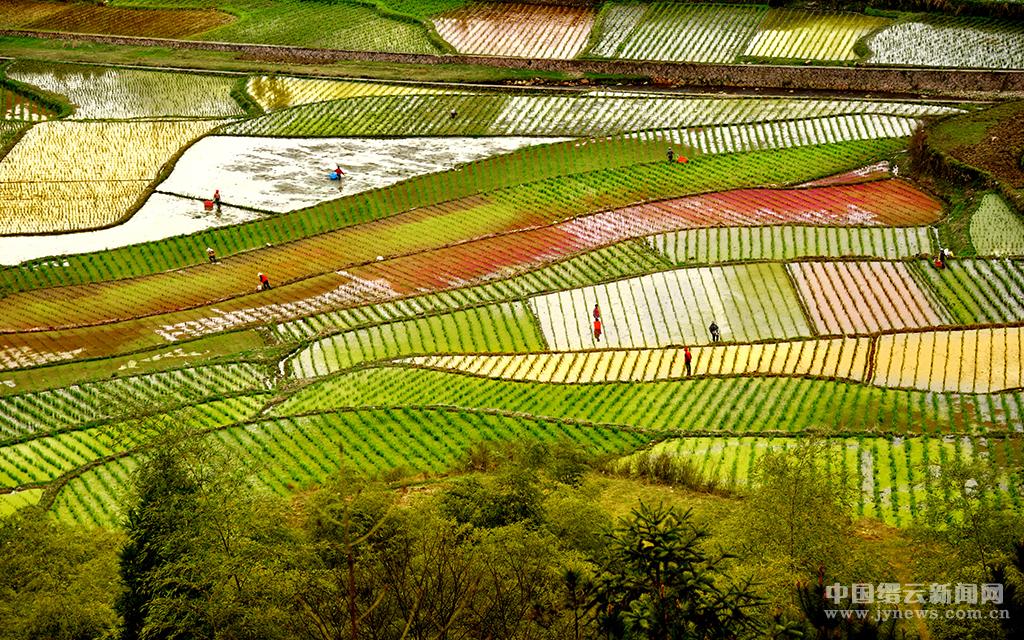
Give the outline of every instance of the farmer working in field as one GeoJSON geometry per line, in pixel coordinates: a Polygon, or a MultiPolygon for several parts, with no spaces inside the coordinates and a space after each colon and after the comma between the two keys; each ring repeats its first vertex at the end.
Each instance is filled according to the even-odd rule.
{"type": "Polygon", "coordinates": [[[258,273],[259,283],[258,290],[267,290],[271,289],[271,287],[268,276],[267,277],[263,272],[258,273]]]}
{"type": "Polygon", "coordinates": [[[593,317],[595,321],[600,320],[601,316],[601,314],[598,303],[594,305],[593,313],[593,317]]]}
{"type": "Polygon", "coordinates": [[[672,148],[668,148],[667,153],[667,158],[669,163],[673,163],[675,159],[675,155],[673,150],[672,148]]]}
{"type": "Polygon", "coordinates": [[[691,369],[692,355],[689,347],[687,345],[684,349],[684,358],[686,370],[686,375],[689,376],[691,375],[691,369]]]}
{"type": "Polygon", "coordinates": [[[720,342],[720,331],[717,323],[713,320],[709,326],[709,331],[711,336],[712,342],[720,342]]]}
{"type": "Polygon", "coordinates": [[[335,174],[339,180],[345,174],[342,169],[341,170],[340,164],[336,164],[336,167],[334,171],[335,174]]]}
{"type": "Polygon", "coordinates": [[[217,212],[220,213],[221,211],[221,198],[220,193],[218,188],[213,195],[213,201],[215,205],[217,212]]]}
{"type": "Polygon", "coordinates": [[[600,319],[595,319],[593,324],[593,328],[595,340],[599,340],[601,336],[602,330],[602,324],[600,319]]]}
{"type": "Polygon", "coordinates": [[[214,248],[208,247],[206,251],[207,251],[208,257],[210,263],[216,263],[217,259],[214,248]]]}

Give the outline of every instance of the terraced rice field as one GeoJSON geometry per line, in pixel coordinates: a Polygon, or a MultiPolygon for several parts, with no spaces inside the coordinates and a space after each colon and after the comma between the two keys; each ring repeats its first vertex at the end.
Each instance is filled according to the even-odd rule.
{"type": "Polygon", "coordinates": [[[892,19],[851,13],[823,13],[792,9],[772,9],[766,14],[742,56],[761,59],[792,59],[838,61],[852,61],[859,57],[853,48],[857,41],[873,31],[891,24],[892,19]]]}
{"type": "Polygon", "coordinates": [[[233,18],[230,14],[210,9],[169,9],[155,8],[139,9],[105,6],[86,3],[71,3],[39,2],[32,0],[0,0],[0,25],[6,28],[12,28],[149,37],[182,38],[232,22],[233,18]]]}
{"type": "MultiPolygon", "coordinates": [[[[830,448],[830,474],[852,491],[857,514],[876,518],[894,526],[907,526],[918,520],[924,520],[937,503],[946,499],[935,471],[945,462],[995,459],[1000,457],[1007,465],[1020,464],[1021,455],[1019,443],[981,438],[861,438],[834,439],[830,448]]],[[[682,438],[665,441],[650,448],[652,454],[665,453],[687,461],[702,475],[726,488],[741,489],[749,485],[754,476],[758,459],[767,452],[795,447],[799,441],[794,438],[682,438]]],[[[625,458],[620,464],[636,465],[634,456],[625,458]]],[[[1019,496],[1011,495],[1009,500],[1016,504],[1019,496]]]]}
{"type": "Polygon", "coordinates": [[[1014,260],[991,260],[957,259],[950,262],[946,269],[936,270],[928,263],[919,263],[917,271],[923,281],[936,292],[937,296],[959,324],[974,324],[1016,322],[1024,321],[1024,263],[1014,260]]]}
{"type": "Polygon", "coordinates": [[[708,327],[713,320],[719,325],[724,340],[746,342],[776,338],[810,336],[810,329],[800,310],[800,304],[782,266],[777,264],[753,264],[676,270],[531,298],[530,306],[536,315],[548,345],[555,350],[575,350],[593,348],[632,348],[711,343],[708,327]],[[604,326],[601,338],[596,338],[592,329],[591,310],[596,303],[600,306],[604,326]]]}
{"type": "Polygon", "coordinates": [[[252,43],[361,51],[376,51],[394,53],[443,54],[443,44],[436,36],[432,37],[424,23],[381,11],[374,5],[344,2],[330,3],[312,3],[285,0],[281,2],[248,4],[241,19],[195,33],[195,39],[219,42],[252,43]]]}
{"type": "MultiPolygon", "coordinates": [[[[9,121],[38,122],[50,119],[55,115],[54,111],[19,93],[0,84],[0,128],[4,128],[9,121]]],[[[0,145],[3,145],[3,135],[0,131],[0,145]]]]}
{"type": "Polygon", "coordinates": [[[933,253],[931,235],[928,227],[902,228],[863,228],[784,226],[769,227],[741,227],[694,229],[653,236],[647,239],[651,247],[663,254],[675,264],[734,262],[749,260],[787,260],[816,257],[869,257],[895,260],[933,253]]]}
{"type": "Polygon", "coordinates": [[[1024,256],[1024,223],[1019,215],[1014,212],[999,195],[992,193],[984,195],[975,213],[971,216],[969,231],[971,241],[978,255],[987,256],[1024,256]]]}
{"type": "MultiPolygon", "coordinates": [[[[504,94],[450,95],[394,95],[344,99],[281,110],[225,128],[223,132],[235,135],[280,136],[512,135],[601,136],[646,129],[702,127],[853,115],[879,115],[909,118],[956,113],[960,110],[947,106],[877,101],[708,98],[620,95],[605,92],[570,95],[504,94]]],[[[853,118],[854,132],[863,127],[863,134],[875,137],[896,126],[899,137],[909,123],[899,120],[877,122],[870,118],[853,118]]],[[[807,137],[814,124],[795,125],[788,137],[798,139],[802,130],[807,137]]],[[[823,134],[835,127],[819,127],[823,134]]]]}
{"type": "Polygon", "coordinates": [[[374,96],[409,95],[438,95],[459,94],[463,92],[454,88],[437,88],[423,85],[409,84],[389,84],[374,82],[360,82],[278,76],[254,76],[249,79],[246,86],[247,91],[264,110],[271,111],[305,104],[350,98],[374,96]]]}
{"type": "Polygon", "coordinates": [[[32,127],[0,162],[0,235],[68,231],[100,227],[118,222],[130,213],[164,164],[183,146],[219,125],[217,120],[200,121],[106,122],[73,123],[69,122],[45,122],[32,127]]]}
{"type": "Polygon", "coordinates": [[[878,360],[875,370],[875,383],[888,386],[940,391],[959,391],[971,393],[990,393],[1021,388],[1024,371],[1021,364],[1022,344],[1022,329],[1018,327],[899,334],[880,336],[877,348],[878,360]]]}
{"type": "MultiPolygon", "coordinates": [[[[764,452],[814,432],[836,431],[834,477],[860,488],[855,514],[906,527],[926,517],[942,464],[991,452],[1000,465],[1021,459],[1024,272],[1012,256],[1012,217],[987,196],[969,231],[981,258],[955,258],[943,272],[929,267],[935,233],[956,233],[939,198],[894,173],[909,136],[921,120],[961,112],[949,106],[867,100],[713,98],[605,90],[580,93],[252,76],[247,79],[18,63],[11,74],[72,99],[85,122],[0,119],[0,138],[28,132],[0,163],[3,232],[71,230],[116,222],[160,176],[168,176],[133,221],[101,231],[0,240],[1,261],[31,260],[0,271],[0,514],[37,502],[61,521],[117,527],[120,502],[146,441],[161,424],[190,424],[205,440],[226,445],[263,487],[284,495],[323,484],[344,464],[364,473],[450,473],[471,444],[486,440],[562,440],[624,461],[649,445],[695,461],[707,475],[742,491],[764,452]],[[245,85],[266,114],[252,118],[229,93],[245,85]],[[221,189],[223,212],[202,212],[201,199],[221,189]],[[339,186],[325,177],[336,162],[350,174],[339,186]],[[274,289],[254,292],[256,272],[269,273],[274,289]],[[80,175],[53,170],[74,154],[80,175]],[[708,324],[719,325],[723,342],[712,344],[708,324]],[[669,145],[689,162],[665,162],[669,145]],[[205,247],[214,247],[221,262],[208,264],[205,247]],[[594,333],[595,303],[603,325],[594,333]]],[[[819,17],[758,7],[610,4],[587,56],[738,56],[756,45],[763,54],[838,60],[863,24],[853,20],[830,42],[815,36],[819,17]],[[716,48],[702,39],[724,28],[732,39],[716,48]],[[789,39],[764,36],[784,24],[798,25],[789,39]]],[[[253,14],[201,37],[248,38],[256,18],[267,18],[265,33],[284,39],[309,26],[313,12],[299,11],[295,22],[257,6],[253,14]]],[[[572,56],[583,49],[528,49],[569,42],[533,28],[508,50],[515,55],[572,56]]],[[[388,46],[443,50],[427,30],[388,46]]],[[[364,5],[351,16],[371,15],[378,27],[391,19],[364,5]]],[[[307,41],[343,42],[311,30],[307,41]]],[[[503,15],[542,9],[510,5],[503,15]]],[[[497,10],[473,4],[469,17],[497,10]]],[[[331,5],[335,18],[352,9],[331,5]]]]}
{"type": "Polygon", "coordinates": [[[579,54],[585,46],[594,23],[594,10],[586,7],[509,3],[477,3],[434,17],[433,23],[438,33],[460,53],[535,58],[572,58],[579,54]]]}
{"type": "Polygon", "coordinates": [[[694,434],[801,434],[808,430],[832,430],[857,433],[870,431],[901,434],[1019,433],[1024,393],[984,394],[940,393],[880,387],[836,381],[783,377],[696,377],[689,379],[646,382],[613,382],[601,384],[550,384],[501,380],[414,367],[390,365],[357,370],[308,385],[272,410],[278,416],[298,415],[313,411],[373,405],[385,396],[389,407],[441,406],[525,414],[555,419],[650,429],[662,436],[694,434]]]}
{"type": "Polygon", "coordinates": [[[1014,22],[964,17],[941,16],[900,21],[882,30],[867,40],[866,44],[871,53],[867,59],[868,63],[923,66],[1016,69],[1024,68],[1024,26],[1014,22]]]}
{"type": "Polygon", "coordinates": [[[175,116],[184,117],[223,117],[244,115],[242,109],[229,94],[235,81],[232,77],[147,71],[132,69],[99,68],[26,61],[16,61],[7,68],[6,74],[14,79],[66,97],[76,107],[71,119],[127,119],[175,116]]]}
{"type": "Polygon", "coordinates": [[[808,310],[816,331],[824,335],[859,334],[890,330],[938,326],[951,323],[951,317],[935,296],[922,287],[913,276],[911,268],[904,262],[801,262],[788,265],[788,269],[808,310]]]}
{"type": "Polygon", "coordinates": [[[733,61],[744,49],[747,42],[754,34],[766,11],[765,7],[704,4],[693,5],[670,2],[651,3],[631,28],[629,24],[635,20],[636,9],[624,8],[614,12],[592,50],[595,55],[632,60],[728,63],[733,61]],[[620,35],[628,28],[628,36],[620,35]]]}
{"type": "Polygon", "coordinates": [[[865,379],[870,341],[865,338],[814,340],[747,345],[709,346],[692,349],[691,373],[687,373],[684,352],[681,348],[555,352],[547,352],[517,355],[438,355],[404,358],[397,362],[415,366],[466,373],[496,379],[550,383],[584,384],[589,383],[667,380],[695,376],[783,375],[821,377],[861,381],[865,379]]]}

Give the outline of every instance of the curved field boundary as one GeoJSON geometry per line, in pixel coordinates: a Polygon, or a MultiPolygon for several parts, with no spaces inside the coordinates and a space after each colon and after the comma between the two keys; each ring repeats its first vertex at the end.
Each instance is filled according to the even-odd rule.
{"type": "Polygon", "coordinates": [[[899,260],[933,253],[930,227],[874,227],[868,228],[789,226],[769,227],[719,227],[686,230],[645,238],[649,245],[677,265],[704,264],[753,260],[788,260],[819,257],[847,258],[854,257],[899,260]]]}
{"type": "Polygon", "coordinates": [[[688,379],[645,382],[611,382],[580,385],[508,381],[399,365],[388,365],[358,369],[307,385],[270,411],[274,415],[286,415],[337,408],[374,405],[386,396],[389,406],[442,405],[467,409],[517,412],[527,415],[623,425],[674,433],[697,433],[802,432],[813,429],[844,433],[882,432],[897,434],[928,433],[968,433],[978,428],[1005,432],[1018,431],[1024,406],[1024,393],[980,394],[936,393],[817,379],[786,377],[695,377],[688,379]]]}
{"type": "Polygon", "coordinates": [[[893,167],[887,159],[848,172],[811,181],[797,186],[802,187],[831,186],[842,184],[852,184],[871,181],[896,175],[893,167]]]}
{"type": "MultiPolygon", "coordinates": [[[[434,369],[450,370],[496,379],[553,383],[583,384],[604,382],[649,381],[686,378],[687,374],[683,348],[673,348],[645,350],[602,350],[598,351],[484,355],[433,355],[400,359],[399,363],[434,369]]],[[[865,381],[870,338],[841,338],[759,344],[694,347],[692,351],[692,376],[714,376],[787,375],[865,381]]]]}
{"type": "Polygon", "coordinates": [[[951,324],[952,316],[915,280],[910,266],[905,262],[803,262],[786,265],[809,311],[815,328],[822,335],[862,334],[910,328],[932,327],[951,324]]]}
{"type": "Polygon", "coordinates": [[[1011,256],[1024,256],[1024,222],[999,194],[988,193],[983,196],[977,209],[970,219],[969,233],[971,241],[978,255],[1011,256]]]}
{"type": "MultiPolygon", "coordinates": [[[[592,452],[623,455],[649,442],[652,436],[631,429],[481,411],[467,412],[438,407],[422,408],[361,408],[274,419],[252,420],[232,425],[207,429],[203,437],[236,451],[240,462],[252,469],[258,481],[275,493],[286,496],[298,489],[322,483],[344,465],[371,476],[397,469],[433,474],[445,473],[455,466],[473,443],[488,440],[511,441],[525,439],[547,442],[572,441],[592,452]]],[[[134,453],[127,451],[93,466],[70,472],[58,479],[59,491],[52,491],[52,504],[45,504],[59,520],[84,524],[116,526],[118,505],[138,460],[134,453]]]]}
{"type": "MultiPolygon", "coordinates": [[[[3,329],[13,331],[92,324],[163,313],[217,303],[214,325],[223,326],[223,315],[235,310],[258,308],[268,298],[290,306],[255,314],[250,320],[282,320],[324,311],[326,307],[385,299],[423,291],[416,287],[447,288],[510,276],[506,267],[548,261],[627,237],[680,228],[693,212],[664,216],[661,227],[643,222],[651,213],[640,209],[625,215],[613,211],[596,222],[570,220],[564,227],[543,227],[556,219],[647,199],[656,194],[678,194],[768,181],[784,183],[803,179],[811,169],[800,167],[800,161],[816,161],[819,168],[844,164],[828,146],[742,156],[702,156],[684,168],[662,163],[632,166],[619,171],[599,171],[524,185],[517,188],[429,207],[345,229],[195,267],[131,280],[60,288],[60,300],[54,300],[56,288],[13,294],[0,300],[3,329]],[[538,226],[534,234],[547,240],[534,247],[508,236],[493,239],[498,250],[485,255],[471,246],[462,247],[467,241],[538,226]],[[277,290],[253,296],[256,272],[268,273],[274,285],[292,283],[291,294],[283,298],[277,290]],[[452,268],[445,272],[427,262],[431,255],[421,253],[451,247],[443,257],[452,268]],[[377,261],[376,256],[397,257],[401,262],[377,261]],[[580,192],[590,192],[590,198],[578,199],[580,192]]],[[[703,224],[728,224],[739,216],[709,221],[704,213],[703,224]]],[[[861,223],[872,220],[858,213],[861,223]]]]}
{"type": "Polygon", "coordinates": [[[572,58],[579,54],[587,43],[596,16],[592,7],[575,7],[501,2],[474,4],[434,17],[432,21],[439,35],[460,53],[535,58],[572,58]]]}
{"type": "Polygon", "coordinates": [[[0,235],[63,232],[99,228],[115,224],[127,216],[147,193],[148,186],[157,178],[161,167],[185,145],[224,123],[216,120],[182,121],[85,122],[50,121],[34,125],[0,162],[0,235]]]}
{"type": "Polygon", "coordinates": [[[832,143],[869,139],[911,136],[920,122],[911,118],[890,115],[854,114],[795,120],[772,121],[764,123],[694,127],[670,132],[654,132],[638,135],[643,139],[660,138],[667,142],[694,148],[706,153],[731,153],[773,148],[779,149],[805,145],[832,143]]]}
{"type": "Polygon", "coordinates": [[[991,393],[1024,387],[1024,370],[1021,358],[1024,353],[1024,327],[1004,327],[987,329],[885,335],[878,338],[874,384],[937,391],[954,391],[972,393],[991,393]]]}
{"type": "Polygon", "coordinates": [[[38,38],[134,46],[233,52],[243,54],[252,59],[276,62],[319,64],[349,60],[417,64],[460,64],[587,74],[614,74],[707,89],[755,88],[781,90],[838,91],[887,96],[898,95],[918,95],[964,97],[1024,95],[1024,72],[1016,71],[910,68],[791,67],[777,66],[642,62],[618,60],[555,60],[455,55],[393,54],[378,52],[345,51],[288,46],[242,44],[49,32],[25,29],[0,29],[0,36],[38,38]]]}

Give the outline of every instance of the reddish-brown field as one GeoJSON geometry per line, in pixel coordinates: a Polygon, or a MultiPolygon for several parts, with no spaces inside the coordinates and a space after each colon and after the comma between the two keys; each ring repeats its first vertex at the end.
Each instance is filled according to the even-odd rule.
{"type": "Polygon", "coordinates": [[[444,14],[434,19],[434,25],[440,35],[460,53],[539,58],[572,58],[579,54],[587,43],[595,18],[594,10],[590,8],[508,3],[490,3],[473,5],[444,14]]]}
{"type": "Polygon", "coordinates": [[[6,27],[70,32],[151,37],[180,38],[204,32],[235,20],[230,14],[214,10],[197,10],[133,9],[102,6],[86,3],[55,3],[26,0],[0,0],[0,25],[6,27]]]}

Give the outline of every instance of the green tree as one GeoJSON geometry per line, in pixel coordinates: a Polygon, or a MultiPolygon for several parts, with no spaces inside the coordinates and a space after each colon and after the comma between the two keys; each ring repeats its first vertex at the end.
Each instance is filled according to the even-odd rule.
{"type": "Polygon", "coordinates": [[[753,613],[761,603],[748,582],[739,586],[727,584],[723,574],[728,556],[711,556],[702,546],[709,533],[693,524],[689,511],[680,514],[674,508],[652,507],[641,503],[611,535],[608,558],[598,582],[596,604],[600,630],[611,638],[663,640],[699,639],[706,640],[754,637],[760,630],[753,613]]]}
{"type": "Polygon", "coordinates": [[[826,441],[809,438],[791,450],[767,452],[763,455],[754,474],[753,486],[736,528],[742,532],[741,545],[746,555],[759,558],[764,562],[779,562],[794,575],[814,575],[821,566],[831,567],[841,562],[847,551],[851,528],[849,488],[840,483],[827,469],[839,466],[830,462],[831,451],[826,441]]]}
{"type": "Polygon", "coordinates": [[[0,639],[73,640],[106,636],[117,626],[117,616],[113,607],[119,588],[117,573],[117,549],[122,539],[118,534],[100,529],[95,530],[60,524],[36,507],[28,507],[0,520],[0,639]]]}
{"type": "Polygon", "coordinates": [[[122,639],[201,638],[247,639],[284,637],[284,605],[289,599],[286,561],[295,545],[285,523],[281,504],[261,493],[233,463],[228,451],[188,434],[186,430],[171,430],[156,437],[144,453],[133,483],[133,498],[124,524],[129,538],[120,553],[120,569],[124,590],[116,606],[123,619],[122,639]]]}

